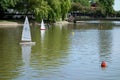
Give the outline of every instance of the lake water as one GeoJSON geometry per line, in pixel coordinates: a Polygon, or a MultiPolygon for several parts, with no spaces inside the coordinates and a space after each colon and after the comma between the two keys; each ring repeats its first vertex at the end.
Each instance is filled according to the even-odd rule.
{"type": "Polygon", "coordinates": [[[21,42],[22,25],[21,27],[13,27],[9,28],[4,27],[0,28],[0,80],[119,80],[120,78],[120,22],[118,21],[111,21],[113,22],[105,21],[81,21],[80,23],[74,24],[68,24],[64,25],[60,24],[56,25],[52,25],[47,28],[47,30],[43,30],[41,31],[39,26],[30,26],[31,30],[32,40],[37,43],[33,46],[22,46],[18,44],[21,42]],[[102,61],[106,61],[107,65],[107,67],[105,68],[101,68],[101,63],[102,61]]]}

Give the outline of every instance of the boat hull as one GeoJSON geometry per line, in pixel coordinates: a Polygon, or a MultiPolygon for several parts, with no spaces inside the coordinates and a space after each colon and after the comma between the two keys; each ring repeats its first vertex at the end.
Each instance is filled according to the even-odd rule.
{"type": "Polygon", "coordinates": [[[37,43],[33,42],[21,42],[18,44],[23,45],[35,45],[37,43]]]}

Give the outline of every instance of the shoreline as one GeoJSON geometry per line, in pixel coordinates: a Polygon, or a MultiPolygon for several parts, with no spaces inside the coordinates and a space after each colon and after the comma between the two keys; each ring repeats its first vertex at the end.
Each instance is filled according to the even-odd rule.
{"type": "MultiPolygon", "coordinates": [[[[24,21],[9,21],[9,20],[0,20],[0,29],[1,27],[18,27],[18,26],[23,26],[24,23],[24,21]]],[[[58,21],[52,24],[59,25],[61,24],[61,25],[66,25],[66,24],[74,24],[74,22],[68,22],[68,21],[58,21]]],[[[99,21],[99,20],[96,20],[96,19],[90,20],[89,18],[88,20],[80,20],[80,21],[76,21],[76,23],[84,22],[84,21],[99,21]]],[[[35,22],[35,25],[40,25],[40,23],[37,22],[35,22]]],[[[112,20],[112,21],[116,21],[116,20],[112,20]]],[[[32,25],[32,23],[29,24],[32,25]]],[[[108,20],[106,20],[107,22],[108,20]]],[[[111,21],[110,19],[109,21],[111,21]]],[[[101,21],[101,20],[100,20],[101,21]]],[[[104,20],[105,21],[105,20],[104,20]]]]}
{"type": "Polygon", "coordinates": [[[13,27],[22,26],[23,25],[22,22],[16,21],[11,21],[7,20],[9,21],[5,20],[0,20],[0,27],[13,27]]]}
{"type": "MultiPolygon", "coordinates": [[[[1,20],[0,23],[0,27],[12,27],[23,26],[24,22],[20,21],[22,22],[18,21],[13,21],[1,20]]],[[[69,24],[71,22],[65,21],[59,21],[55,23],[52,23],[56,25],[59,24],[63,24],[61,25],[65,24],[69,24]]],[[[35,25],[40,25],[40,23],[36,22],[35,21],[35,25]]],[[[31,22],[30,25],[32,25],[31,22]]]]}

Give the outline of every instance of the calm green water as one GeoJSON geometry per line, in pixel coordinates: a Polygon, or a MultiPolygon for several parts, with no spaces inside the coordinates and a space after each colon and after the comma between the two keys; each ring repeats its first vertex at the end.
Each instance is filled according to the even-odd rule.
{"type": "Polygon", "coordinates": [[[119,80],[120,78],[120,22],[108,22],[100,21],[102,22],[96,21],[88,21],[86,22],[82,22],[75,24],[61,25],[51,25],[48,29],[44,31],[40,31],[40,27],[38,26],[31,26],[31,33],[33,41],[37,44],[33,46],[23,46],[19,45],[19,44],[21,40],[22,27],[2,28],[0,28],[0,80],[119,80]],[[103,69],[100,65],[103,60],[107,62],[107,67],[103,69]]]}

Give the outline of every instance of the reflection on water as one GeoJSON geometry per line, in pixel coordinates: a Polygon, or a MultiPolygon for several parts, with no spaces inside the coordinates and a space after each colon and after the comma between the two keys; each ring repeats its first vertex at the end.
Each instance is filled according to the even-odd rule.
{"type": "Polygon", "coordinates": [[[21,44],[22,54],[23,65],[21,69],[22,69],[22,72],[19,74],[23,75],[17,78],[20,80],[23,80],[21,79],[28,80],[29,79],[30,80],[31,76],[31,72],[30,63],[31,53],[31,49],[32,45],[26,44],[22,45],[21,44]]]}
{"type": "Polygon", "coordinates": [[[10,28],[0,28],[0,76],[0,80],[57,80],[89,80],[87,79],[94,80],[119,80],[120,68],[120,61],[119,63],[120,57],[120,38],[119,40],[120,29],[118,25],[120,25],[119,22],[115,23],[116,22],[95,21],[89,22],[84,21],[76,24],[60,25],[62,24],[55,25],[51,25],[47,30],[43,30],[41,31],[38,26],[31,26],[32,41],[36,42],[36,45],[34,46],[23,45],[19,45],[20,40],[22,31],[22,27],[10,28]],[[104,59],[107,63],[107,67],[103,70],[100,66],[102,60],[103,61],[104,59]]]}
{"type": "Polygon", "coordinates": [[[111,49],[112,45],[112,38],[113,40],[112,35],[112,31],[110,30],[103,30],[99,31],[99,47],[100,53],[99,51],[101,61],[112,61],[109,59],[111,59],[110,55],[112,51],[111,52],[112,48],[111,49]]]}
{"type": "Polygon", "coordinates": [[[20,58],[20,56],[19,52],[20,52],[19,48],[17,44],[19,41],[17,40],[21,38],[19,38],[20,34],[19,36],[20,30],[19,31],[20,26],[19,28],[0,28],[0,80],[11,80],[17,76],[18,76],[17,68],[21,65],[21,62],[19,62],[20,58]]]}
{"type": "Polygon", "coordinates": [[[41,30],[41,41],[44,41],[45,31],[47,30],[41,30]]]}
{"type": "Polygon", "coordinates": [[[22,56],[23,62],[24,62],[26,67],[28,67],[30,63],[30,59],[31,51],[31,45],[21,45],[22,49],[22,56]]]}

